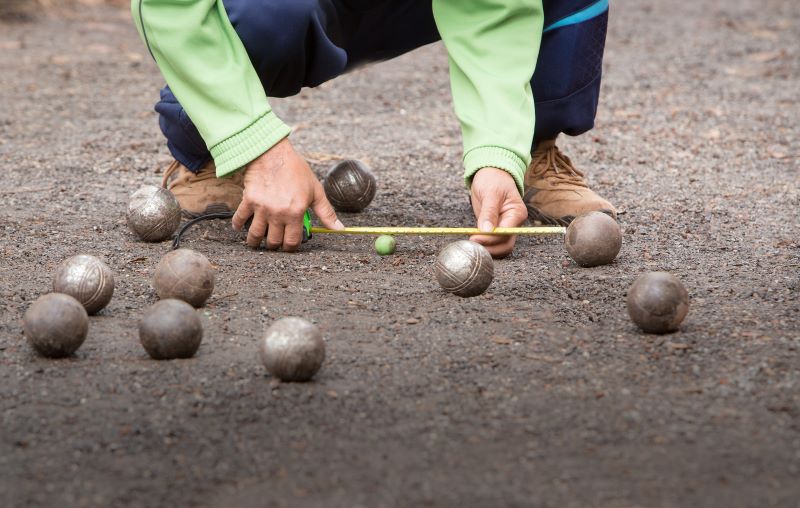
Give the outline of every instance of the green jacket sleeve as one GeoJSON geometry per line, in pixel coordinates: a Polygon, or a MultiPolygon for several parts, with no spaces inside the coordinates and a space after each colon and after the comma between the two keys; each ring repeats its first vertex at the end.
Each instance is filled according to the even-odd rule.
{"type": "Polygon", "coordinates": [[[132,13],[139,32],[171,89],[198,129],[215,160],[218,177],[230,173],[252,161],[288,135],[291,130],[272,111],[261,83],[238,36],[230,22],[221,0],[131,0],[132,13]]]}
{"type": "Polygon", "coordinates": [[[530,83],[537,59],[543,27],[544,16],[541,0],[433,0],[433,9],[436,23],[449,54],[452,95],[456,112],[461,124],[464,147],[465,182],[469,185],[474,174],[483,167],[497,167],[510,173],[522,194],[524,173],[529,163],[535,118],[533,99],[530,83]]]}

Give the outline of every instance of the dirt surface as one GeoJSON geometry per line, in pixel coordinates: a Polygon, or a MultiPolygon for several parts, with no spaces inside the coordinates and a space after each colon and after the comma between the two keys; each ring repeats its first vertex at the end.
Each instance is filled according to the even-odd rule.
{"type": "MultiPolygon", "coordinates": [[[[522,239],[513,257],[496,263],[495,281],[486,295],[466,300],[442,293],[430,273],[435,253],[447,239],[401,238],[395,256],[377,257],[368,238],[316,237],[297,255],[250,251],[225,223],[199,226],[186,244],[206,254],[218,268],[216,292],[201,313],[207,335],[195,359],[166,362],[151,361],[138,342],[136,326],[143,309],[156,300],[149,279],[169,244],[141,244],[127,231],[123,216],[128,194],[143,183],[156,183],[169,158],[151,109],[162,81],[138,39],[126,12],[100,6],[84,7],[69,17],[40,17],[32,22],[0,22],[0,255],[0,506],[513,506],[576,507],[797,506],[800,495],[800,218],[797,90],[800,85],[800,3],[771,0],[649,2],[619,0],[613,5],[601,106],[595,131],[561,143],[599,191],[618,205],[625,236],[622,252],[614,265],[586,270],[571,264],[559,239],[522,239]],[[89,338],[74,358],[57,361],[37,358],[23,339],[20,317],[32,300],[49,289],[55,266],[77,252],[100,255],[114,270],[118,288],[109,307],[91,320],[89,338]],[[305,316],[324,328],[329,356],[315,383],[275,384],[257,360],[257,341],[267,323],[287,314],[305,316]],[[623,297],[638,274],[658,268],[681,277],[691,296],[691,311],[679,334],[644,336],[628,321],[623,297]]],[[[379,177],[379,194],[365,213],[342,217],[350,225],[469,225],[472,220],[459,169],[460,137],[451,109],[444,51],[438,44],[396,60],[366,68],[292,99],[274,101],[279,114],[297,129],[293,137],[321,175],[335,156],[368,160],[379,177]]]]}

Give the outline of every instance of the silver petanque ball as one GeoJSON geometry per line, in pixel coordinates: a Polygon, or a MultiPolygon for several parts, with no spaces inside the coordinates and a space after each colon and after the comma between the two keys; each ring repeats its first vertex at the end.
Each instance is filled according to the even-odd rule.
{"type": "Polygon", "coordinates": [[[145,311],[139,323],[139,335],[142,346],[153,359],[164,360],[192,357],[198,350],[202,341],[203,331],[201,320],[193,307],[184,301],[173,299],[165,299],[158,302],[145,311]]]}
{"type": "Polygon", "coordinates": [[[199,252],[185,248],[181,248],[170,252],[163,257],[156,268],[153,280],[153,286],[160,299],[175,298],[186,302],[197,308],[202,307],[211,295],[215,284],[215,269],[207,258],[199,252]]]}
{"type": "Polygon", "coordinates": [[[490,286],[493,279],[493,260],[487,249],[478,243],[466,240],[459,240],[448,245],[441,250],[436,259],[435,266],[436,279],[444,290],[462,297],[471,297],[480,295],[490,286]]]}
{"type": "Polygon", "coordinates": [[[106,306],[110,301],[113,295],[115,285],[112,271],[104,262],[94,256],[82,254],[71,257],[62,262],[56,272],[53,282],[53,291],[70,295],[79,301],[84,307],[88,314],[95,314],[106,306]]]}
{"type": "Polygon", "coordinates": [[[575,218],[568,226],[565,237],[565,246],[571,258],[579,265],[585,267],[592,267],[610,264],[615,260],[621,248],[622,242],[621,228],[615,219],[605,213],[597,211],[592,211],[575,218]]]}
{"type": "Polygon", "coordinates": [[[38,298],[26,311],[23,318],[23,325],[25,337],[34,350],[43,356],[51,358],[60,358],[70,356],[82,345],[87,335],[89,323],[87,312],[81,304],[72,296],[60,293],[49,293],[38,298]]]}
{"type": "Polygon", "coordinates": [[[376,178],[369,168],[363,162],[348,159],[340,161],[329,170],[324,180],[323,186],[327,197],[336,211],[345,212],[360,212],[370,204],[376,193],[376,178]]]}
{"type": "Polygon", "coordinates": [[[127,218],[128,227],[142,240],[150,242],[158,242],[170,238],[180,225],[181,217],[181,209],[179,203],[171,192],[164,188],[147,184],[132,194],[128,205],[127,218]]]}
{"type": "Polygon", "coordinates": [[[305,319],[294,317],[287,317],[275,321],[266,331],[260,343],[260,357],[268,372],[283,381],[297,381],[301,382],[310,380],[320,368],[325,358],[325,346],[320,329],[305,319]]]}
{"type": "Polygon", "coordinates": [[[689,311],[689,296],[685,287],[678,278],[668,272],[648,272],[638,277],[629,289],[626,300],[629,316],[636,325],[646,333],[661,334],[677,331],[689,311]]]}

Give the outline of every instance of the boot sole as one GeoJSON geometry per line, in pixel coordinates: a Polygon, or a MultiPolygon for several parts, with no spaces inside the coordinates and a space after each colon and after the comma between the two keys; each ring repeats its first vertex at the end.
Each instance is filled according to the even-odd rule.
{"type": "Polygon", "coordinates": [[[205,215],[213,213],[227,213],[234,212],[228,206],[222,203],[212,203],[207,206],[204,211],[198,212],[190,211],[182,208],[182,215],[187,218],[194,219],[199,217],[205,215]]]}
{"type": "MultiPolygon", "coordinates": [[[[526,204],[529,220],[532,222],[537,222],[543,225],[549,225],[567,227],[575,218],[575,216],[568,215],[560,218],[552,217],[543,213],[539,210],[531,206],[526,204]]],[[[608,215],[616,221],[614,214],[611,210],[602,209],[600,210],[596,210],[608,215]]]]}

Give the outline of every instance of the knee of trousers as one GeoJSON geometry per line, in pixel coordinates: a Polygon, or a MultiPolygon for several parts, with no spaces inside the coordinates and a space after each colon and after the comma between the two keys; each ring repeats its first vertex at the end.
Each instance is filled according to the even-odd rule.
{"type": "Polygon", "coordinates": [[[302,87],[313,87],[341,74],[347,65],[347,53],[335,44],[329,32],[329,25],[337,19],[332,0],[226,0],[224,4],[230,20],[244,46],[263,85],[269,96],[284,97],[298,93],[302,87]]]}
{"type": "Polygon", "coordinates": [[[543,33],[537,66],[531,82],[536,110],[536,128],[535,139],[549,139],[562,132],[571,135],[583,133],[593,127],[598,104],[607,21],[607,12],[589,20],[543,33]]]}
{"type": "Polygon", "coordinates": [[[159,115],[159,125],[167,141],[168,147],[173,157],[194,172],[200,169],[212,158],[203,140],[196,127],[191,121],[183,107],[178,102],[168,86],[161,90],[161,99],[154,108],[159,115]]]}
{"type": "Polygon", "coordinates": [[[608,17],[606,13],[586,21],[548,31],[543,34],[535,71],[531,82],[535,99],[546,101],[564,98],[580,90],[597,78],[601,73],[608,17]]]}

